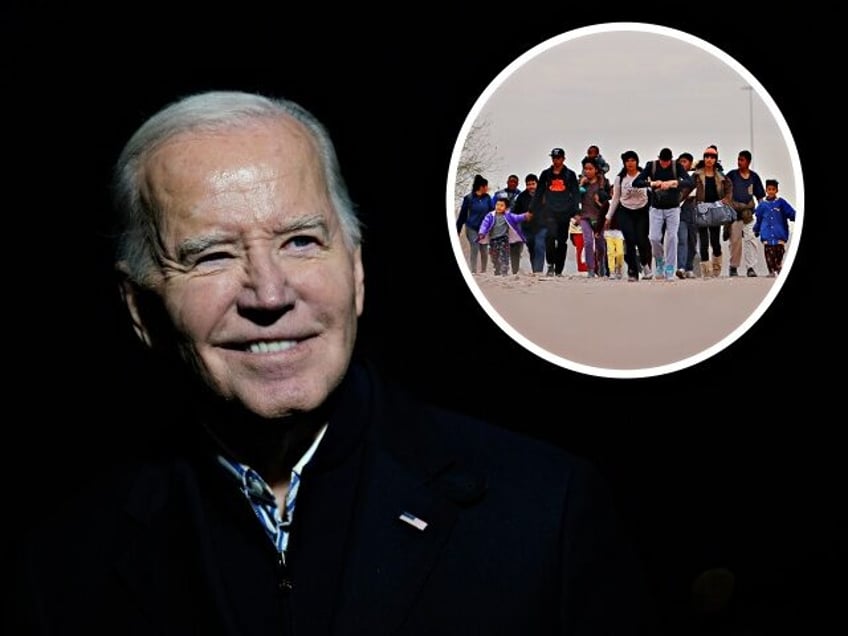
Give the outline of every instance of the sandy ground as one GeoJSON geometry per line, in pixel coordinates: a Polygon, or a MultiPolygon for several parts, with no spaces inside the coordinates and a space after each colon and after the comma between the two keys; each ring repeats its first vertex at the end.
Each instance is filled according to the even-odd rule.
{"type": "Polygon", "coordinates": [[[486,298],[505,321],[530,341],[552,354],[577,363],[608,369],[633,370],[671,364],[700,353],[723,339],[743,323],[763,300],[777,279],[767,277],[761,248],[756,279],[743,276],[728,278],[726,256],[722,277],[705,279],[643,280],[636,283],[613,279],[588,279],[585,273],[577,273],[573,246],[569,245],[565,274],[562,278],[531,274],[525,247],[519,274],[495,277],[489,263],[488,273],[474,275],[474,280],[486,298]]]}

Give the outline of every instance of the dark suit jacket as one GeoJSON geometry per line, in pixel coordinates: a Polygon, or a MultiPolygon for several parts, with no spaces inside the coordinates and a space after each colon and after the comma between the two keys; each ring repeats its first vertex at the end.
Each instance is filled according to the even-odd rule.
{"type": "Polygon", "coordinates": [[[353,366],[342,386],[326,436],[303,473],[289,549],[288,569],[283,577],[276,553],[241,492],[212,458],[205,444],[132,465],[77,501],[22,550],[15,613],[21,634],[317,634],[362,635],[397,634],[613,634],[634,632],[640,596],[630,554],[617,532],[609,501],[589,465],[557,449],[421,403],[378,379],[372,369],[353,366]],[[398,518],[406,511],[428,524],[422,531],[398,518]]]}

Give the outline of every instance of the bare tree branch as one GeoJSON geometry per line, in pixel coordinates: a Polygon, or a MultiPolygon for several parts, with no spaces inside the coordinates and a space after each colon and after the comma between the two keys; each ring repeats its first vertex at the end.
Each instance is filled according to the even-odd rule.
{"type": "Polygon", "coordinates": [[[470,192],[475,174],[480,174],[488,179],[493,174],[501,167],[496,147],[491,140],[491,120],[484,118],[474,122],[464,142],[458,164],[455,187],[455,205],[458,210],[464,196],[470,192]]]}

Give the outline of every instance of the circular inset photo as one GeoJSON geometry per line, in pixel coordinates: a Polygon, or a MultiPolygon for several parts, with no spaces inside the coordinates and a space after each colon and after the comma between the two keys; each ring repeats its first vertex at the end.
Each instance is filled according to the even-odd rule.
{"type": "Polygon", "coordinates": [[[534,47],[503,70],[479,97],[465,121],[452,154],[447,189],[448,224],[456,260],[471,291],[494,321],[519,344],[558,366],[596,376],[626,378],[654,376],[686,368],[712,356],[735,341],[756,322],[777,295],[793,263],[803,225],[804,191],[800,161],[792,135],[775,101],[752,74],[729,55],[708,42],[677,30],[648,24],[610,23],[570,31],[534,47]]]}

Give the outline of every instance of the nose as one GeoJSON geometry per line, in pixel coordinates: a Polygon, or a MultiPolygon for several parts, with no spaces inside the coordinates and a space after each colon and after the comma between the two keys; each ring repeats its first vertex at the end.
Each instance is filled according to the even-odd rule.
{"type": "Polygon", "coordinates": [[[293,295],[284,266],[278,259],[274,259],[271,254],[251,254],[248,259],[246,276],[244,284],[239,296],[238,308],[241,315],[259,324],[271,324],[281,315],[291,309],[294,303],[293,295]]]}

